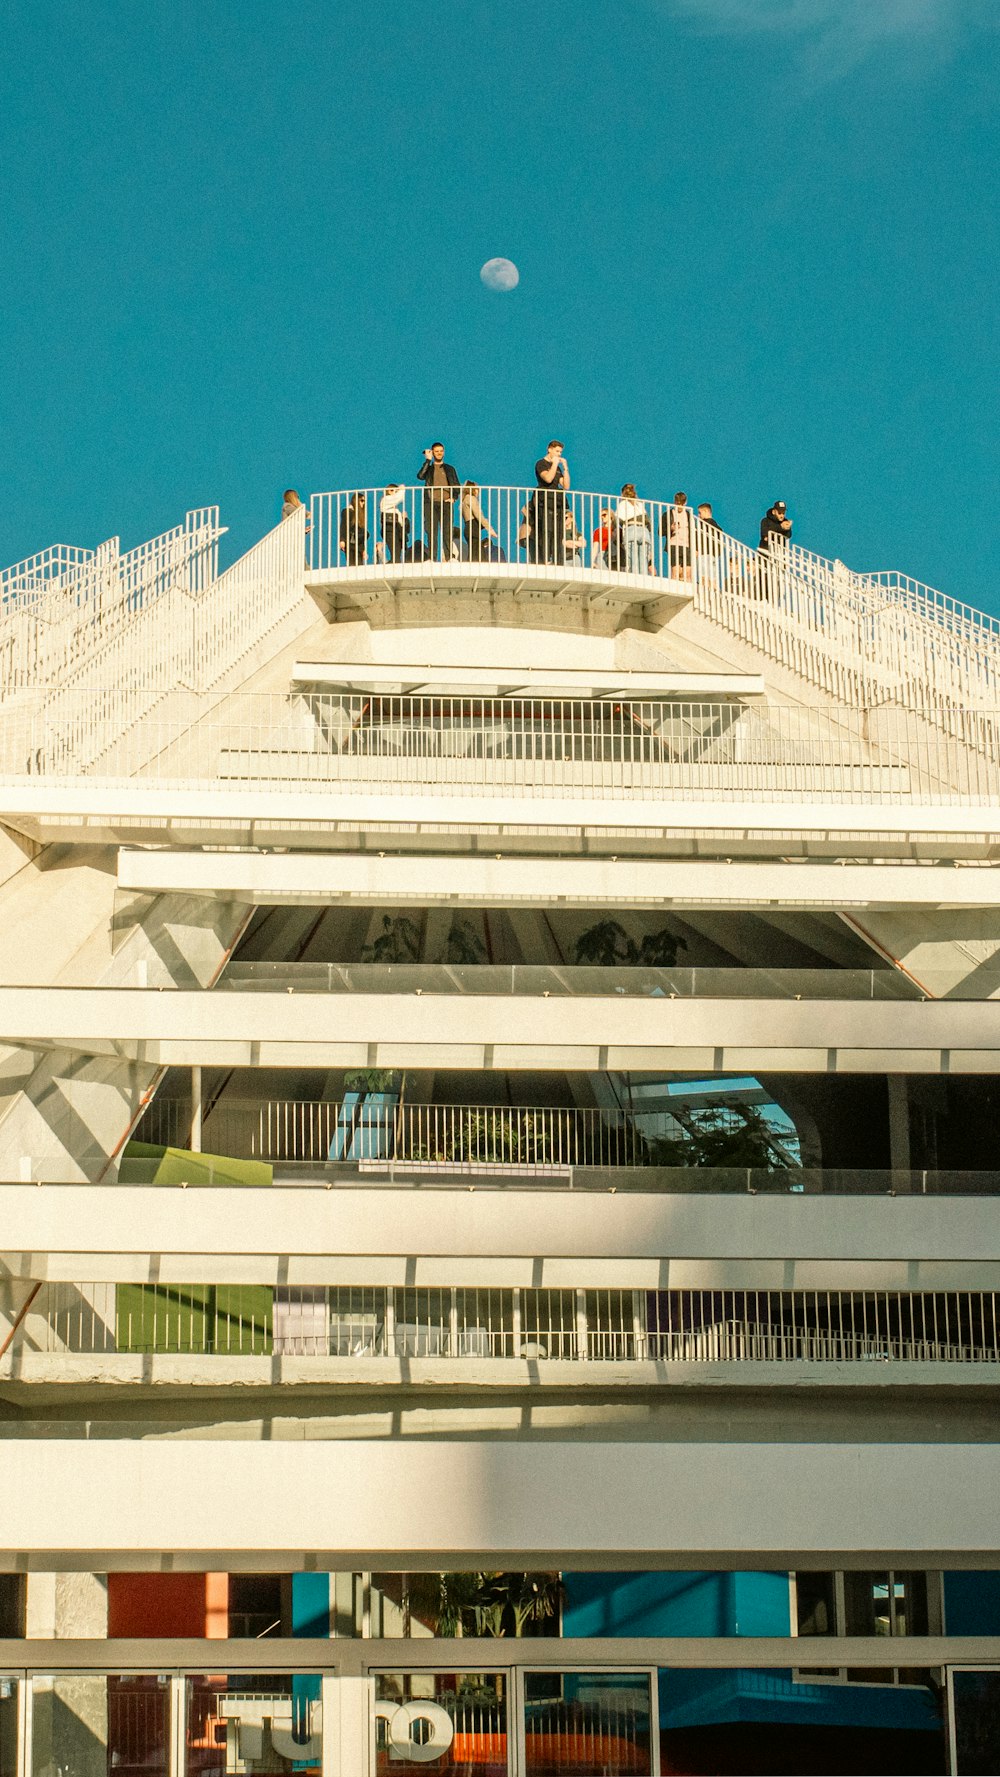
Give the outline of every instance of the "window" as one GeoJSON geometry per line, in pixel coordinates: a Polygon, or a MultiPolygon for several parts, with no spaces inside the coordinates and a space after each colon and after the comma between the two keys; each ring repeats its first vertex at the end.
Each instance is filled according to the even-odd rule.
{"type": "MultiPolygon", "coordinates": [[[[858,1571],[838,1572],[802,1572],[792,1575],[793,1608],[792,1613],[793,1633],[801,1637],[820,1638],[827,1636],[918,1636],[941,1633],[942,1613],[941,1574],[900,1570],[858,1571]]],[[[907,1668],[799,1668],[797,1674],[800,1679],[880,1684],[926,1684],[928,1675],[924,1671],[907,1668]]]]}

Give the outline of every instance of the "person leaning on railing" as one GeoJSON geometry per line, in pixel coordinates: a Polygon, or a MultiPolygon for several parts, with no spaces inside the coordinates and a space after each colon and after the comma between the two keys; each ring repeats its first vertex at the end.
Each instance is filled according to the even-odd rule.
{"type": "Polygon", "coordinates": [[[649,515],[645,506],[638,498],[635,484],[629,482],[622,486],[621,495],[616,508],[616,517],[620,536],[625,548],[627,572],[645,575],[652,572],[652,540],[649,515]]]}
{"type": "MultiPolygon", "coordinates": [[[[304,505],[294,487],[284,490],[281,517],[282,522],[298,511],[304,509],[304,505]]],[[[307,511],[304,526],[306,538],[311,530],[311,520],[307,511]]],[[[307,568],[310,566],[307,552],[305,564],[307,568]]]]}
{"type": "Polygon", "coordinates": [[[479,560],[504,560],[504,553],[500,547],[498,535],[489,522],[479,500],[480,485],[468,479],[464,484],[461,497],[461,511],[464,533],[462,551],[466,559],[479,560]],[[492,546],[487,542],[487,538],[492,540],[492,546]]]}
{"type": "Polygon", "coordinates": [[[402,562],[405,558],[409,543],[410,531],[410,519],[404,508],[406,489],[404,484],[388,484],[380,500],[380,541],[376,548],[376,554],[390,563],[402,562]]]}
{"type": "Polygon", "coordinates": [[[768,509],[761,520],[758,557],[759,567],[757,592],[760,597],[775,598],[780,590],[780,576],[783,559],[792,531],[792,521],[787,515],[786,502],[777,499],[768,509]]]}

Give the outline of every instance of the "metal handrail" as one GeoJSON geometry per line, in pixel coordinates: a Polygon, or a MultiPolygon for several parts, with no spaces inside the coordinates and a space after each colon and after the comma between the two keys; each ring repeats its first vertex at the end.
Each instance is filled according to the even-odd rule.
{"type": "MultiPolygon", "coordinates": [[[[0,696],[31,689],[65,687],[108,669],[120,658],[122,639],[129,637],[131,683],[142,660],[140,642],[144,618],[157,609],[161,638],[171,619],[159,607],[172,596],[197,599],[217,578],[219,539],[225,528],[220,526],[217,506],[189,510],[181,524],[121,555],[116,537],[91,552],[58,546],[0,576],[3,609],[0,615],[0,696]]],[[[161,643],[154,669],[161,674],[171,666],[171,652],[161,643]]],[[[178,627],[178,612],[171,621],[178,627]]]]}
{"type": "Polygon", "coordinates": [[[482,521],[464,515],[461,489],[434,494],[408,485],[389,496],[395,503],[384,513],[385,488],[359,488],[313,495],[310,566],[317,577],[339,574],[378,579],[377,569],[405,582],[414,556],[471,562],[485,576],[501,559],[560,572],[582,587],[597,580],[633,593],[633,602],[652,602],[671,586],[689,590],[697,609],[808,681],[846,702],[875,702],[887,697],[922,712],[948,732],[955,707],[994,706],[1000,689],[1000,621],[898,573],[859,573],[794,544],[763,554],[668,501],[634,501],[630,523],[616,523],[622,495],[572,490],[556,496],[529,486],[479,486],[475,496],[482,521]]]}
{"type": "MultiPolygon", "coordinates": [[[[1000,711],[953,711],[949,736],[916,713],[889,706],[873,708],[685,699],[405,696],[326,692],[175,692],[95,683],[12,705],[0,729],[0,779],[40,778],[72,783],[256,786],[349,794],[569,797],[681,800],[844,801],[898,805],[910,802],[993,806],[1000,797],[1000,755],[990,751],[990,736],[1000,732],[1000,711]]],[[[210,611],[194,658],[189,628],[183,663],[202,683],[214,682],[248,650],[262,618],[267,565],[243,560],[203,595],[210,611]]],[[[297,604],[294,539],[286,540],[288,521],[264,542],[280,556],[269,622],[279,625],[297,604]]]]}
{"type": "MultiPolygon", "coordinates": [[[[320,993],[534,996],[548,997],[739,998],[810,1000],[916,1000],[928,997],[911,977],[889,966],[873,969],[730,966],[662,967],[638,965],[519,964],[391,962],[330,963],[258,960],[228,963],[215,991],[260,991],[320,993]]],[[[933,985],[934,971],[924,971],[922,983],[933,985]]],[[[949,986],[954,976],[941,972],[943,982],[949,986]]]]}
{"type": "Polygon", "coordinates": [[[36,1305],[19,1323],[13,1355],[27,1352],[362,1358],[523,1359],[579,1362],[868,1364],[876,1362],[1000,1364],[1000,1323],[996,1292],[974,1291],[637,1289],[632,1287],[544,1288],[218,1285],[125,1285],[44,1283],[36,1305]]]}

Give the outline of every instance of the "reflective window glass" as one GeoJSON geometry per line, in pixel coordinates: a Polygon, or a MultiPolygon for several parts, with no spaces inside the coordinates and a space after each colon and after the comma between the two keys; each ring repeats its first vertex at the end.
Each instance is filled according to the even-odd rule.
{"type": "Polygon", "coordinates": [[[188,1678],[186,1768],[189,1777],[281,1777],[292,1770],[315,1777],[320,1777],[322,1754],[321,1678],[317,1675],[257,1675],[195,1676],[188,1678]]]}
{"type": "Polygon", "coordinates": [[[835,1574],[831,1572],[800,1572],[796,1574],[797,1633],[801,1636],[814,1635],[835,1635],[837,1631],[835,1574]]]}
{"type": "Polygon", "coordinates": [[[508,1686],[506,1674],[447,1674],[390,1672],[376,1675],[375,1710],[376,1770],[380,1777],[407,1777],[408,1773],[444,1772],[463,1777],[508,1777],[508,1686]]]}
{"type": "Polygon", "coordinates": [[[0,1777],[16,1777],[17,1765],[17,1736],[18,1682],[13,1678],[0,1676],[0,1777]]]}
{"type": "Polygon", "coordinates": [[[119,1777],[168,1777],[169,1681],[163,1677],[68,1673],[60,1676],[34,1676],[32,1720],[32,1777],[107,1777],[112,1770],[119,1777]]]}
{"type": "Polygon", "coordinates": [[[646,1777],[652,1772],[651,1684],[648,1673],[592,1673],[535,1672],[525,1674],[525,1740],[527,1777],[590,1777],[597,1771],[604,1777],[646,1777]]]}
{"type": "Polygon", "coordinates": [[[1000,1670],[954,1670],[953,1686],[955,1757],[954,1769],[959,1777],[992,1777],[1000,1768],[1000,1670]]]}

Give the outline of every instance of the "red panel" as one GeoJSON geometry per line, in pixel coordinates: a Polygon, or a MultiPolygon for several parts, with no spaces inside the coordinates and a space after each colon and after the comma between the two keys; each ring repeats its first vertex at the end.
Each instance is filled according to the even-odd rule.
{"type": "Polygon", "coordinates": [[[228,1633],[228,1575],[196,1573],[159,1574],[141,1573],[110,1573],[108,1577],[108,1636],[114,1638],[191,1637],[221,1638],[228,1633]]]}

